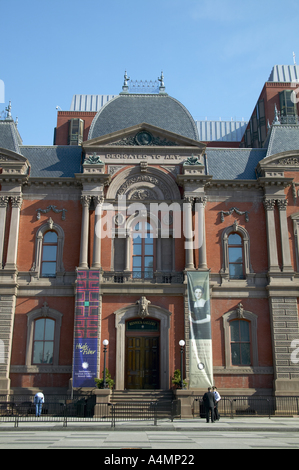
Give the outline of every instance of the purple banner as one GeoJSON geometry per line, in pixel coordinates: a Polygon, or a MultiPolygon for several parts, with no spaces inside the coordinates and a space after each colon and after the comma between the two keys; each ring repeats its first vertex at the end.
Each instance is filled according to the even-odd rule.
{"type": "Polygon", "coordinates": [[[77,285],[75,307],[74,342],[73,365],[73,388],[90,387],[95,387],[94,379],[97,378],[98,333],[99,292],[99,271],[79,270],[77,274],[77,285]]]}

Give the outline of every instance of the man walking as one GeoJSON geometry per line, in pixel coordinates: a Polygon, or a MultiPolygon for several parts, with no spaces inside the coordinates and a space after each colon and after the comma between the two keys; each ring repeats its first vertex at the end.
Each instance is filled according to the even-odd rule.
{"type": "Polygon", "coordinates": [[[205,407],[206,415],[206,422],[209,423],[209,422],[210,412],[211,414],[211,422],[214,422],[214,409],[216,402],[215,396],[213,392],[211,391],[211,387],[209,387],[208,390],[209,391],[205,393],[203,397],[203,402],[205,407]]]}

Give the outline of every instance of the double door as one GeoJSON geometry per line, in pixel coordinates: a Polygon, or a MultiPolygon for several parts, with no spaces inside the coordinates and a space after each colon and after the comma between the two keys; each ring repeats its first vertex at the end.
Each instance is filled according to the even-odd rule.
{"type": "Polygon", "coordinates": [[[159,336],[126,336],[126,371],[125,389],[159,389],[159,336]]]}

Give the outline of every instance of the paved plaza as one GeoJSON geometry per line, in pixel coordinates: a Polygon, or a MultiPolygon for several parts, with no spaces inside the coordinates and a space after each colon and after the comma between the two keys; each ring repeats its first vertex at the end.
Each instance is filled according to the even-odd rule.
{"type": "Polygon", "coordinates": [[[111,459],[119,459],[121,455],[139,455],[139,464],[148,463],[146,459],[160,455],[166,458],[175,459],[170,455],[177,456],[177,463],[183,463],[182,458],[186,459],[185,463],[192,464],[190,456],[194,455],[194,464],[198,455],[196,451],[202,449],[299,449],[299,418],[239,418],[235,419],[223,418],[219,422],[207,424],[203,419],[167,421],[162,419],[156,426],[151,422],[124,422],[116,423],[115,430],[105,423],[81,422],[73,422],[64,427],[63,423],[23,422],[19,423],[19,427],[15,428],[13,422],[0,423],[0,449],[102,449],[101,455],[102,463],[110,464],[125,463],[134,467],[138,467],[138,461],[131,462],[111,461],[111,459]],[[162,451],[157,453],[151,454],[152,449],[162,451]],[[118,450],[116,454],[110,453],[114,450],[118,450]]]}

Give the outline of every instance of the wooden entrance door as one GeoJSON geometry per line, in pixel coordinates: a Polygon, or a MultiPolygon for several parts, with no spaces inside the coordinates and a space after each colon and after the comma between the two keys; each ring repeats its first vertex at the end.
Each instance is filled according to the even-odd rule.
{"type": "Polygon", "coordinates": [[[159,388],[159,336],[126,336],[126,383],[125,385],[126,389],[155,389],[159,388]]]}

